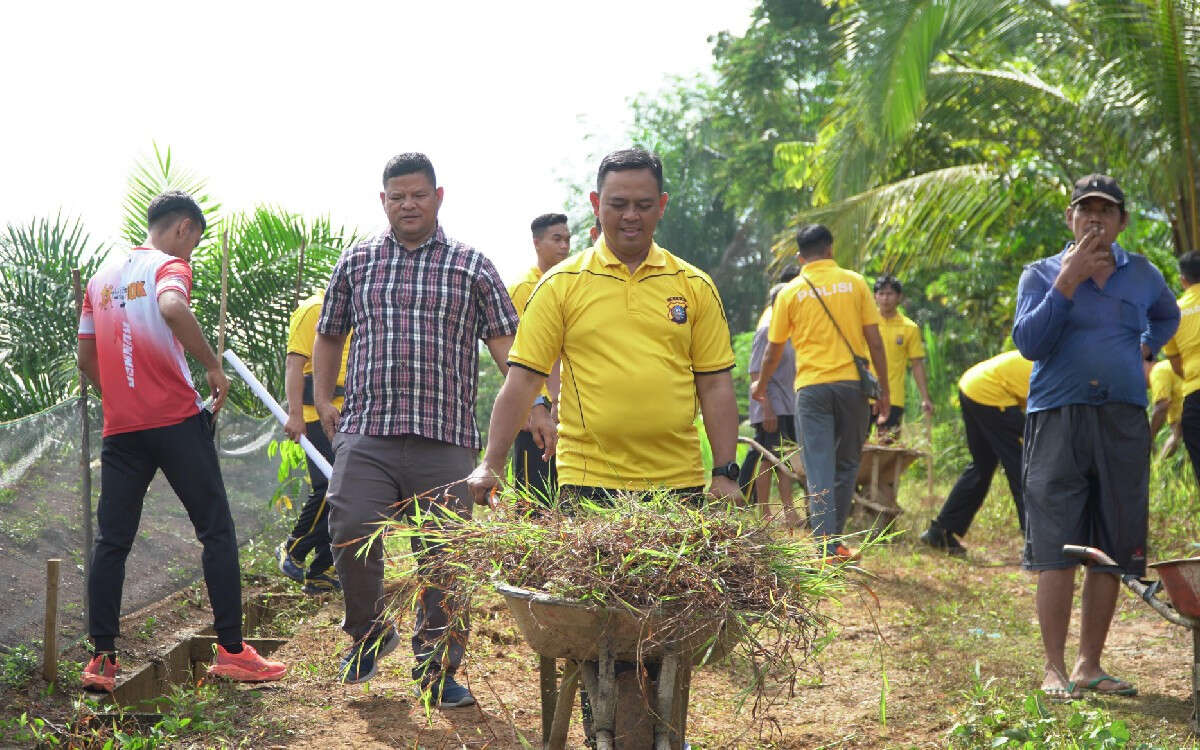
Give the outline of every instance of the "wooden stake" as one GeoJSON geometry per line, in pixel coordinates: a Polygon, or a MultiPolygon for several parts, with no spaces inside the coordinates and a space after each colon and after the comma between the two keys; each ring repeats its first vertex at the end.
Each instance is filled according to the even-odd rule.
{"type": "MultiPolygon", "coordinates": [[[[228,287],[229,254],[228,241],[228,230],[222,230],[221,237],[222,269],[221,274],[221,291],[218,326],[217,347],[216,353],[219,361],[222,359],[225,346],[225,334],[227,311],[228,287]]],[[[220,450],[220,432],[215,432],[216,449],[220,450]]],[[[214,415],[214,432],[216,429],[216,415],[214,415]]]]}
{"type": "Polygon", "coordinates": [[[551,735],[558,693],[557,666],[557,660],[552,657],[539,656],[539,665],[542,729],[542,734],[545,743],[551,735]]]}
{"type": "Polygon", "coordinates": [[[298,262],[298,268],[296,282],[294,292],[294,298],[292,308],[293,310],[297,308],[299,304],[302,292],[303,282],[303,276],[307,239],[306,237],[301,240],[298,262]]]}
{"type": "Polygon", "coordinates": [[[925,419],[926,434],[928,446],[927,467],[927,504],[932,504],[935,498],[934,491],[934,463],[933,456],[934,452],[932,416],[925,419]]]}
{"type": "Polygon", "coordinates": [[[47,559],[46,564],[46,592],[44,634],[43,675],[48,683],[56,682],[58,657],[57,646],[57,619],[60,559],[47,559]]]}
{"type": "Polygon", "coordinates": [[[550,734],[543,742],[543,750],[565,750],[575,697],[580,679],[581,671],[579,662],[567,660],[564,676],[558,691],[550,734]]]}
{"type": "MultiPolygon", "coordinates": [[[[90,607],[88,591],[93,540],[90,462],[90,428],[88,380],[83,371],[79,369],[79,382],[80,392],[79,399],[80,429],[81,523],[83,534],[83,614],[85,623],[89,621],[90,607]]],[[[84,297],[79,269],[72,269],[72,278],[77,316],[81,314],[84,297]]]]}

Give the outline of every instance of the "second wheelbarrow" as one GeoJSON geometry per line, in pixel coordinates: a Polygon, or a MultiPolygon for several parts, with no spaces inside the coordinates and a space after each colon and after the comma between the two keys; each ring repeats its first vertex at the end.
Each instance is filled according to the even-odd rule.
{"type": "Polygon", "coordinates": [[[1159,575],[1159,581],[1146,581],[1133,574],[1125,573],[1110,556],[1097,548],[1077,545],[1064,545],[1063,551],[1065,555],[1095,563],[1094,571],[1116,575],[1122,583],[1165,619],[1172,623],[1192,630],[1193,658],[1191,673],[1193,713],[1190,719],[1193,731],[1200,733],[1200,558],[1187,558],[1164,561],[1150,565],[1159,575]],[[1165,588],[1170,602],[1164,601],[1156,595],[1165,588]]]}

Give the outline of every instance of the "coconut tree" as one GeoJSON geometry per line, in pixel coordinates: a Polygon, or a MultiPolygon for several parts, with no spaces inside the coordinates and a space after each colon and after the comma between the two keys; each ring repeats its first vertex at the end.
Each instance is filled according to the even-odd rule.
{"type": "Polygon", "coordinates": [[[9,224],[0,235],[0,420],[14,418],[47,408],[68,396],[77,384],[75,359],[78,321],[72,286],[72,269],[79,268],[85,282],[95,268],[103,251],[103,246],[92,240],[79,220],[56,215],[52,218],[36,218],[25,224],[9,224]]]}
{"type": "MultiPolygon", "coordinates": [[[[1032,209],[1045,211],[1047,201],[1061,206],[1073,178],[1099,169],[1119,175],[1140,210],[1169,224],[1176,254],[1200,247],[1200,213],[1196,199],[1200,174],[1200,68],[1197,63],[1200,4],[1193,0],[961,0],[849,0],[839,15],[841,83],[837,104],[814,142],[785,144],[776,151],[792,182],[812,190],[814,208],[798,214],[796,222],[821,221],[831,225],[843,253],[856,251],[855,261],[882,257],[883,266],[936,265],[955,247],[1018,221],[1032,209]]],[[[789,251],[785,240],[776,249],[789,251]]]]}
{"type": "MultiPolygon", "coordinates": [[[[152,157],[142,159],[133,167],[124,204],[124,236],[129,243],[138,244],[146,237],[146,209],[155,195],[174,188],[194,195],[208,219],[207,232],[192,257],[194,311],[214,346],[219,328],[223,256],[228,255],[228,290],[225,323],[225,347],[234,349],[270,390],[283,399],[283,370],[289,317],[299,297],[325,286],[342,247],[354,241],[354,233],[333,225],[328,218],[308,219],[276,207],[264,206],[233,214],[222,214],[220,204],[208,193],[206,180],[174,162],[169,148],[164,151],[155,146],[152,157]]],[[[257,415],[266,411],[236,378],[229,398],[241,409],[257,415]]]]}

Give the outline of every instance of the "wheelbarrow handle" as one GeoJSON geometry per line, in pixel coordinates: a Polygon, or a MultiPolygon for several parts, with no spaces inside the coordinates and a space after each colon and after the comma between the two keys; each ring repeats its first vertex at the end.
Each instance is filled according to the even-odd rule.
{"type": "Polygon", "coordinates": [[[1064,555],[1078,559],[1089,560],[1103,566],[1107,566],[1116,567],[1116,562],[1109,556],[1101,550],[1094,547],[1079,545],[1072,545],[1068,544],[1063,546],[1062,550],[1064,555]]]}

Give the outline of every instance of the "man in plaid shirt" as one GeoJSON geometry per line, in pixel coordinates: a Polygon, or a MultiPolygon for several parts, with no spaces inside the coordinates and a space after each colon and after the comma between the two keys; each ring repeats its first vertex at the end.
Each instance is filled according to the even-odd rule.
{"type": "MultiPolygon", "coordinates": [[[[331,275],[314,345],[314,402],[324,429],[333,437],[334,469],[328,492],[330,535],[345,601],[344,629],[355,641],[341,659],[341,680],[352,684],[372,678],[379,658],[396,648],[400,639],[395,627],[383,619],[382,546],[378,541],[360,556],[360,540],[373,532],[381,518],[447,508],[469,517],[472,505],[463,482],[481,445],[473,413],[477,384],[478,340],[482,339],[503,374],[518,318],[493,263],[475,249],[446,236],[436,217],[444,196],[429,159],[422,154],[408,153],[394,157],[384,169],[381,201],[391,228],[344,251],[331,275]],[[333,407],[332,397],[345,337],[353,328],[342,412],[333,407]]],[[[435,553],[416,537],[411,541],[427,583],[418,601],[412,644],[417,663],[414,674],[432,694],[434,706],[453,707],[473,704],[472,694],[452,679],[466,646],[467,624],[442,586],[435,553]]]]}

